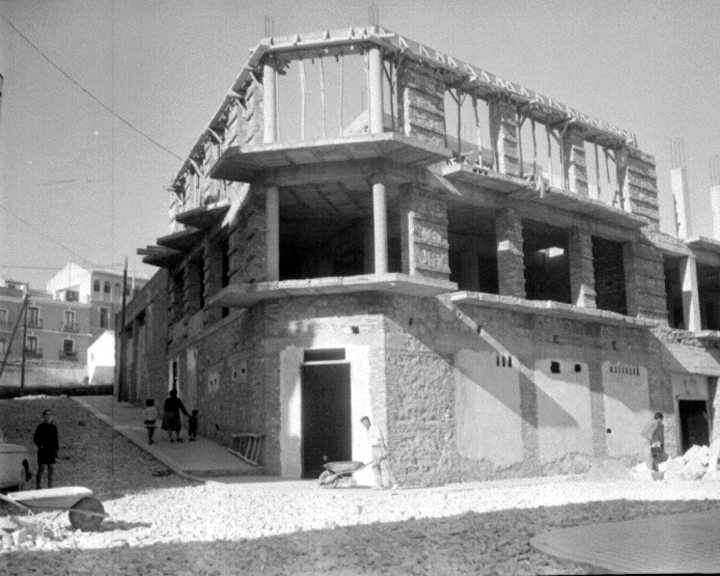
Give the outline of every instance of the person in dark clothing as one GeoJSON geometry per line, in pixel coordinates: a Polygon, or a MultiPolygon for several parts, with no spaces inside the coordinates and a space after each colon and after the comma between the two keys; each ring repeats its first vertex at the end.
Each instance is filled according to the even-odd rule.
{"type": "Polygon", "coordinates": [[[56,426],[52,421],[54,417],[50,409],[43,411],[43,417],[44,421],[37,426],[33,439],[38,448],[38,471],[36,477],[36,488],[41,489],[41,480],[45,469],[47,468],[48,488],[53,488],[54,465],[57,457],[59,448],[58,431],[56,426]]]}
{"type": "Polygon", "coordinates": [[[198,424],[198,410],[194,409],[191,414],[188,420],[188,431],[189,441],[196,441],[197,430],[198,424]]]}
{"type": "Polygon", "coordinates": [[[173,442],[172,432],[174,431],[178,442],[182,442],[180,435],[181,426],[180,413],[181,411],[185,416],[189,415],[182,402],[177,396],[177,389],[172,389],[164,404],[164,412],[162,424],[162,429],[167,431],[170,442],[173,442]]]}

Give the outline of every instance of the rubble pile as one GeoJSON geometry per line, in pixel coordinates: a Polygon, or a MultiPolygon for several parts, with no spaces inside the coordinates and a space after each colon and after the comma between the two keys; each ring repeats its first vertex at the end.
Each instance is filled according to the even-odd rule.
{"type": "Polygon", "coordinates": [[[49,522],[38,516],[27,516],[23,517],[13,516],[0,517],[0,551],[14,551],[20,549],[57,550],[58,544],[66,541],[75,535],[73,531],[57,523],[49,522]]]}
{"type": "Polygon", "coordinates": [[[684,455],[669,459],[659,464],[658,471],[654,475],[643,461],[632,469],[632,475],[638,479],[690,480],[712,480],[717,478],[717,470],[709,470],[710,454],[710,447],[693,445],[684,455]]]}

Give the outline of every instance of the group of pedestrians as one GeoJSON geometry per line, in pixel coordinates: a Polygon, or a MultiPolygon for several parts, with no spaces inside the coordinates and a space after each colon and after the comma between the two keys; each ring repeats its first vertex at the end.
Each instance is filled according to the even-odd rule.
{"type": "MultiPolygon", "coordinates": [[[[177,395],[177,391],[173,388],[164,403],[161,428],[166,431],[170,442],[183,442],[180,433],[182,428],[181,413],[188,417],[188,437],[189,441],[196,441],[198,422],[198,410],[194,409],[189,415],[182,401],[177,395]],[[176,436],[173,440],[173,432],[176,436]]],[[[146,407],[143,412],[143,420],[148,436],[148,444],[152,445],[154,441],[154,433],[157,427],[158,414],[153,398],[146,400],[146,407]]]]}

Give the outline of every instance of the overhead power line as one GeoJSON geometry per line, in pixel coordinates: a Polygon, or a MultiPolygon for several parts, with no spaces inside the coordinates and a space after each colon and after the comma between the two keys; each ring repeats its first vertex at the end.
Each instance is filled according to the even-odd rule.
{"type": "Polygon", "coordinates": [[[11,22],[0,12],[0,17],[22,38],[50,64],[71,82],[105,110],[118,119],[134,131],[159,148],[182,162],[184,159],[179,156],[138,128],[125,118],[109,107],[72,77],[53,61],[28,38],[11,22]]]}
{"type": "Polygon", "coordinates": [[[82,260],[84,262],[92,265],[93,267],[97,266],[84,256],[61,242],[45,233],[23,218],[13,213],[4,206],[0,204],[0,209],[27,226],[33,230],[38,234],[82,260]]]}

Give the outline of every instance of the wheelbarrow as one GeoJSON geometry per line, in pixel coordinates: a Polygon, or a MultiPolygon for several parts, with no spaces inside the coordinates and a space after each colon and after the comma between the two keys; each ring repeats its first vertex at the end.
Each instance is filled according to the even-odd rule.
{"type": "Polygon", "coordinates": [[[97,529],[107,515],[101,502],[93,496],[92,490],[82,487],[61,487],[55,488],[21,491],[5,494],[0,494],[0,500],[8,502],[33,513],[43,511],[68,511],[71,525],[76,529],[83,531],[93,531],[97,529]]]}
{"type": "Polygon", "coordinates": [[[353,473],[361,470],[373,464],[378,460],[373,460],[367,463],[357,461],[335,462],[329,462],[323,465],[324,470],[321,474],[318,480],[321,487],[330,488],[336,488],[342,482],[353,486],[356,485],[356,480],[352,477],[353,473]]]}

